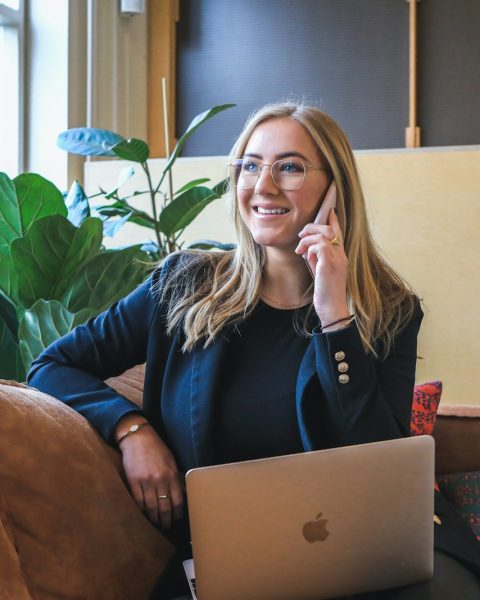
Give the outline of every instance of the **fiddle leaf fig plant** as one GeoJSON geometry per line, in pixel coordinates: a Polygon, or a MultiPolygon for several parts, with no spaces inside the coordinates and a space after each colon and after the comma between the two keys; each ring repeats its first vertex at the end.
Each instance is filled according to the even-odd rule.
{"type": "MultiPolygon", "coordinates": [[[[219,113],[235,105],[224,104],[212,108],[196,116],[180,138],[166,162],[158,182],[153,183],[148,161],[150,150],[145,142],[137,138],[127,139],[114,132],[102,129],[78,128],[67,130],[59,135],[57,142],[60,147],[68,152],[85,156],[115,156],[138,164],[144,172],[146,180],[146,189],[136,191],[127,195],[121,195],[120,188],[135,173],[132,167],[123,171],[114,189],[108,191],[101,189],[88,199],[78,184],[75,190],[69,193],[69,212],[82,215],[97,214],[104,222],[104,235],[113,236],[128,222],[147,228],[152,238],[148,245],[148,251],[152,260],[157,260],[182,247],[180,240],[185,229],[206,206],[223,195],[228,187],[226,179],[211,187],[204,186],[209,180],[204,178],[191,181],[175,192],[172,188],[171,170],[186,141],[201,125],[219,113]],[[132,199],[139,196],[147,196],[150,208],[140,209],[132,204],[132,199]],[[89,201],[94,198],[99,202],[107,201],[91,208],[89,201]]],[[[213,242],[210,247],[224,248],[228,246],[213,242]]]]}
{"type": "MultiPolygon", "coordinates": [[[[180,237],[185,229],[208,204],[225,193],[227,181],[222,181],[210,188],[205,185],[209,180],[204,178],[191,181],[173,193],[171,170],[185,142],[204,122],[233,105],[228,104],[215,107],[195,117],[167,160],[159,181],[153,184],[148,163],[149,147],[143,140],[126,139],[116,133],[100,129],[79,128],[66,131],[57,138],[59,146],[70,152],[87,156],[105,156],[121,158],[141,166],[146,178],[146,189],[122,196],[120,189],[134,174],[134,167],[130,166],[123,170],[115,186],[88,197],[80,184],[75,181],[65,196],[54,184],[38,174],[24,173],[11,180],[6,173],[0,173],[0,378],[23,381],[34,359],[51,343],[77,325],[93,317],[127,294],[141,282],[152,267],[152,262],[181,247],[180,237]],[[127,221],[148,229],[154,239],[146,244],[137,244],[124,248],[106,249],[103,243],[105,236],[114,236],[127,221]],[[140,209],[130,203],[136,196],[147,196],[150,208],[140,209]],[[92,206],[91,201],[95,197],[101,206],[92,206]]],[[[192,246],[202,248],[231,248],[231,245],[204,240],[192,246]]]]}
{"type": "MultiPolygon", "coordinates": [[[[78,324],[97,314],[125,295],[141,282],[147,270],[149,255],[136,246],[117,250],[106,250],[103,246],[103,224],[99,218],[90,216],[87,210],[69,213],[62,194],[55,185],[37,174],[29,173],[20,175],[12,180],[4,173],[0,173],[0,378],[23,381],[33,359],[50,343],[78,324]]],[[[81,204],[82,196],[74,186],[77,209],[81,204]]]]}

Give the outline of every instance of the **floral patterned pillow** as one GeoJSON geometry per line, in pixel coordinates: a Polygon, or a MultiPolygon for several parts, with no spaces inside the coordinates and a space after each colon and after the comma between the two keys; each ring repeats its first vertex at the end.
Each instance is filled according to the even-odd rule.
{"type": "Polygon", "coordinates": [[[449,475],[438,476],[437,480],[441,491],[444,495],[456,508],[459,513],[469,524],[473,530],[478,540],[480,541],[480,471],[471,471],[473,472],[456,473],[449,475]]]}
{"type": "Polygon", "coordinates": [[[433,381],[415,385],[412,406],[411,422],[410,425],[412,435],[431,435],[433,431],[438,407],[440,401],[442,390],[442,381],[433,381]]]}

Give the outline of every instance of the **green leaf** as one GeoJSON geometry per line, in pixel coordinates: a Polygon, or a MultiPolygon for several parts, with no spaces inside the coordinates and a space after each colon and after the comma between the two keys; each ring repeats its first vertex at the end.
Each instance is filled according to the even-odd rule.
{"type": "Polygon", "coordinates": [[[135,209],[126,202],[117,202],[109,206],[102,206],[97,209],[98,213],[109,218],[117,216],[123,216],[129,213],[128,221],[132,223],[153,229],[155,229],[155,220],[146,213],[142,211],[135,209]]]}
{"type": "Polygon", "coordinates": [[[207,182],[211,180],[208,178],[203,178],[201,179],[197,179],[190,182],[181,187],[181,188],[174,193],[174,196],[177,196],[186,191],[192,188],[207,182]]]}
{"type": "Polygon", "coordinates": [[[16,302],[18,299],[18,294],[17,275],[11,256],[0,253],[0,289],[10,298],[16,302]]]}
{"type": "Polygon", "coordinates": [[[116,156],[112,149],[112,147],[121,142],[124,138],[118,134],[108,130],[93,128],[74,128],[65,131],[60,134],[57,139],[57,145],[64,150],[70,153],[86,156],[116,156]]]}
{"type": "Polygon", "coordinates": [[[90,217],[83,222],[80,228],[76,228],[65,218],[58,216],[50,216],[34,223],[29,232],[24,238],[13,240],[11,248],[13,261],[18,273],[18,284],[19,298],[27,308],[33,305],[35,301],[42,298],[48,300],[61,299],[82,266],[99,252],[102,240],[102,223],[100,219],[90,217]]]}
{"type": "Polygon", "coordinates": [[[92,311],[87,309],[74,314],[70,313],[59,301],[52,301],[38,300],[30,309],[26,310],[20,322],[18,333],[20,352],[25,369],[28,373],[32,362],[46,347],[60,337],[66,334],[78,324],[84,322],[92,316],[92,311]]]}
{"type": "Polygon", "coordinates": [[[107,220],[103,222],[103,235],[109,237],[114,237],[118,232],[125,224],[133,213],[128,211],[124,216],[118,219],[114,220],[107,220]]]}
{"type": "Polygon", "coordinates": [[[26,377],[26,372],[21,358],[18,344],[13,337],[9,329],[0,317],[0,379],[11,379],[20,382],[24,381],[26,377]]]}
{"type": "Polygon", "coordinates": [[[117,193],[120,187],[134,175],[135,171],[133,167],[128,167],[121,170],[119,176],[118,180],[114,188],[109,192],[105,196],[106,199],[110,199],[117,193]]]}
{"type": "Polygon", "coordinates": [[[22,235],[25,235],[33,224],[37,221],[47,216],[54,215],[60,215],[66,217],[68,213],[62,194],[58,188],[52,183],[40,175],[32,173],[26,173],[18,176],[13,180],[14,182],[20,212],[22,227],[22,235]]]}
{"type": "Polygon", "coordinates": [[[198,115],[192,120],[184,134],[179,139],[168,161],[163,173],[162,177],[162,181],[166,173],[172,166],[179,154],[182,148],[190,136],[205,122],[217,114],[229,108],[236,106],[235,104],[225,104],[216,106],[198,115]]]}
{"type": "Polygon", "coordinates": [[[0,173],[0,255],[9,255],[9,246],[12,241],[22,235],[22,227],[15,186],[11,179],[4,173],[0,173]]]}
{"type": "Polygon", "coordinates": [[[121,141],[112,148],[115,155],[123,159],[139,163],[145,163],[149,156],[149,146],[143,141],[136,138],[132,138],[130,139],[121,141]]]}
{"type": "Polygon", "coordinates": [[[12,241],[24,235],[35,222],[49,215],[67,215],[67,210],[61,193],[55,185],[41,176],[33,173],[21,174],[12,181],[5,173],[0,173],[0,255],[8,256],[10,252],[9,247],[12,241]]]}
{"type": "Polygon", "coordinates": [[[15,342],[18,342],[18,326],[17,309],[14,303],[4,292],[0,290],[0,320],[2,320],[8,328],[15,342]]]}
{"type": "Polygon", "coordinates": [[[129,218],[129,222],[132,223],[136,224],[140,226],[146,227],[151,229],[155,229],[155,222],[152,218],[147,215],[147,218],[146,218],[139,214],[135,212],[129,218]]]}
{"type": "Polygon", "coordinates": [[[71,223],[77,227],[79,227],[84,220],[90,216],[90,208],[89,201],[81,185],[75,179],[69,191],[66,199],[66,203],[68,210],[68,218],[71,223]]]}
{"type": "Polygon", "coordinates": [[[135,247],[105,252],[96,256],[84,266],[76,278],[68,294],[67,306],[69,310],[75,312],[83,308],[87,307],[99,312],[107,308],[116,301],[125,296],[131,291],[144,279],[146,271],[151,268],[151,264],[145,264],[148,260],[148,255],[135,247]]]}
{"type": "Polygon", "coordinates": [[[230,182],[229,178],[225,178],[225,179],[221,181],[212,188],[213,191],[220,197],[221,197],[228,191],[230,186],[230,182]]]}
{"type": "Polygon", "coordinates": [[[161,230],[168,238],[174,233],[183,229],[210,203],[219,197],[217,194],[207,187],[197,186],[187,191],[173,200],[165,207],[161,213],[159,222],[161,230]]]}

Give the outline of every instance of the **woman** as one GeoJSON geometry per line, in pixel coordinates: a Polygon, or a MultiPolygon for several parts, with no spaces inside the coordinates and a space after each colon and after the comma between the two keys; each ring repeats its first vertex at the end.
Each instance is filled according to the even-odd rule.
{"type": "MultiPolygon", "coordinates": [[[[193,467],[408,436],[416,358],[416,339],[422,316],[417,297],[383,260],[372,242],[354,158],[345,134],[332,119],[315,108],[290,103],[266,106],[250,119],[234,147],[231,158],[231,199],[238,247],[232,252],[183,252],[170,256],[141,287],[104,313],[50,346],[33,364],[29,383],[63,400],[90,420],[108,442],[119,444],[131,493],[142,510],[175,540],[181,559],[188,553],[188,530],[183,519],[184,489],[181,473],[193,467]],[[146,360],[143,411],[103,384],[103,380],[146,360]],[[336,186],[336,211],[331,209],[323,225],[313,221],[332,183],[336,186]]],[[[419,598],[445,586],[441,576],[447,573],[456,594],[444,598],[477,598],[480,587],[471,569],[480,568],[475,539],[446,507],[437,507],[443,520],[452,523],[457,549],[447,538],[438,542],[441,549],[460,558],[462,563],[438,552],[436,573],[431,582],[388,593],[391,598],[419,598]]],[[[164,596],[178,594],[176,563],[158,586],[164,596]]]]}

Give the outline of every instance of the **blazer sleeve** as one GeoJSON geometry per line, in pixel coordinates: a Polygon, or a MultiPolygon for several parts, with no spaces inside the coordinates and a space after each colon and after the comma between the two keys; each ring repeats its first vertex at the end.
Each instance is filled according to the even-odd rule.
{"type": "Polygon", "coordinates": [[[123,397],[104,383],[104,379],[118,375],[135,365],[145,363],[150,329],[158,305],[154,289],[157,278],[156,273],[127,296],[87,323],[78,326],[69,333],[51,344],[33,363],[27,378],[28,384],[61,400],[85,417],[108,442],[112,440],[114,430],[119,420],[127,414],[135,412],[142,413],[141,409],[134,403],[123,397]]]}
{"type": "Polygon", "coordinates": [[[388,356],[382,360],[378,360],[364,349],[359,332],[355,324],[333,332],[314,334],[315,356],[318,377],[325,396],[326,405],[322,411],[330,428],[329,435],[334,437],[340,445],[366,443],[410,435],[410,423],[417,354],[417,336],[424,313],[418,305],[413,316],[396,337],[388,356]]]}

